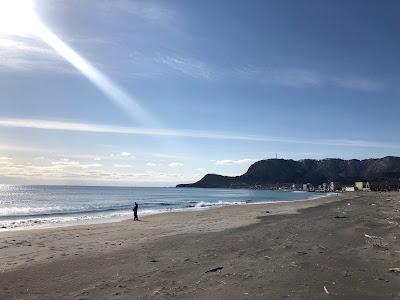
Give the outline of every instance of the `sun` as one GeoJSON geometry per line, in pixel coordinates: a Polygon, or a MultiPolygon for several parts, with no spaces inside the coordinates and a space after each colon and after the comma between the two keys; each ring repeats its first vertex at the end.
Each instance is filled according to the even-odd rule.
{"type": "Polygon", "coordinates": [[[33,34],[35,30],[37,19],[35,14],[32,0],[0,0],[0,34],[12,35],[16,35],[33,34]]]}

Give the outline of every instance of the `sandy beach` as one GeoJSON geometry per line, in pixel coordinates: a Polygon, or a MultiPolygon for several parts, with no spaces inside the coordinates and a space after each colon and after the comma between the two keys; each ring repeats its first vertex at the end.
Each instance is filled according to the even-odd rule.
{"type": "Polygon", "coordinates": [[[334,296],[340,299],[400,299],[400,276],[394,268],[400,268],[400,193],[374,193],[352,193],[307,201],[231,206],[200,211],[168,213],[144,217],[140,222],[127,221],[115,223],[33,230],[0,232],[0,299],[163,299],[167,298],[198,299],[315,299],[334,296]]]}

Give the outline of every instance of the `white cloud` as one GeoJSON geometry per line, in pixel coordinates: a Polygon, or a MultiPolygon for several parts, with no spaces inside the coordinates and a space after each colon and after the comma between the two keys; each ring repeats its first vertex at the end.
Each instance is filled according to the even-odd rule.
{"type": "Polygon", "coordinates": [[[254,159],[244,158],[245,159],[233,160],[218,160],[214,163],[217,165],[222,165],[226,166],[235,165],[249,165],[257,161],[258,160],[254,159]]]}
{"type": "Polygon", "coordinates": [[[153,167],[157,165],[151,162],[147,162],[146,165],[148,167],[153,167]]]}
{"type": "Polygon", "coordinates": [[[13,159],[10,157],[0,157],[0,165],[3,166],[12,164],[13,159]]]}
{"type": "Polygon", "coordinates": [[[258,142],[270,142],[277,143],[300,144],[335,146],[357,147],[372,148],[388,148],[399,149],[400,145],[391,143],[352,139],[325,139],[321,140],[317,139],[296,139],[285,137],[269,136],[265,136],[246,134],[240,134],[223,132],[209,131],[179,130],[168,129],[127,127],[104,124],[73,122],[52,121],[29,119],[0,119],[0,127],[41,129],[82,132],[91,133],[103,133],[107,134],[114,133],[138,135],[159,136],[165,136],[184,137],[229,140],[242,140],[258,142]]]}
{"type": "Polygon", "coordinates": [[[129,168],[132,166],[128,164],[114,164],[114,167],[117,168],[129,168]]]}
{"type": "Polygon", "coordinates": [[[180,167],[184,166],[184,164],[179,162],[171,162],[173,163],[169,163],[169,166],[173,168],[180,167]]]}
{"type": "Polygon", "coordinates": [[[93,168],[97,168],[102,167],[102,165],[97,163],[91,164],[84,164],[78,161],[74,161],[65,158],[58,161],[55,161],[51,162],[52,165],[57,166],[71,168],[80,168],[84,169],[93,168]]]}
{"type": "Polygon", "coordinates": [[[151,170],[136,173],[128,172],[123,168],[107,168],[98,164],[87,164],[80,162],[67,159],[62,159],[46,164],[38,164],[9,161],[9,164],[1,166],[1,175],[3,180],[8,179],[12,182],[37,183],[73,183],[84,184],[88,183],[111,184],[125,184],[140,183],[144,182],[153,184],[158,183],[175,184],[179,182],[185,182],[197,180],[193,175],[189,176],[175,172],[171,173],[156,172],[151,170]]]}
{"type": "Polygon", "coordinates": [[[205,171],[205,168],[196,168],[195,170],[200,172],[205,171]]]}
{"type": "Polygon", "coordinates": [[[8,161],[14,159],[10,157],[0,157],[0,160],[3,161],[8,161]]]}
{"type": "Polygon", "coordinates": [[[129,152],[127,152],[123,151],[125,152],[116,153],[112,153],[111,152],[110,157],[115,158],[136,158],[129,152]]]}

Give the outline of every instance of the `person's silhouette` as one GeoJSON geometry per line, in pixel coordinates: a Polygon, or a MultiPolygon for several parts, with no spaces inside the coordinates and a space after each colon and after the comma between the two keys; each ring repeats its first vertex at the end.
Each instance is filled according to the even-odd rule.
{"type": "Polygon", "coordinates": [[[134,221],[139,221],[137,212],[138,210],[138,204],[136,201],[133,208],[134,216],[134,221]]]}

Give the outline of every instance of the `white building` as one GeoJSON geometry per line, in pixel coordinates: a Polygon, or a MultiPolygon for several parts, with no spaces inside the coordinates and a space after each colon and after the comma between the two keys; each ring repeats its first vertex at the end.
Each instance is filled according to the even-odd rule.
{"type": "Polygon", "coordinates": [[[357,190],[364,191],[370,191],[370,187],[369,182],[355,182],[355,186],[357,190]]]}
{"type": "Polygon", "coordinates": [[[353,186],[344,186],[343,189],[344,192],[352,192],[356,191],[355,187],[353,186]]]}

